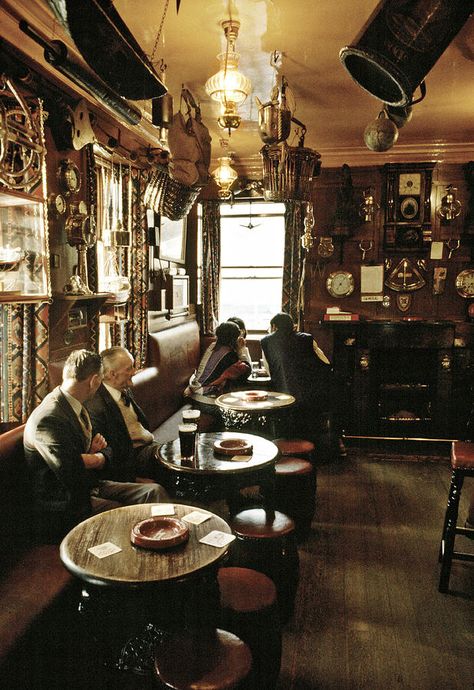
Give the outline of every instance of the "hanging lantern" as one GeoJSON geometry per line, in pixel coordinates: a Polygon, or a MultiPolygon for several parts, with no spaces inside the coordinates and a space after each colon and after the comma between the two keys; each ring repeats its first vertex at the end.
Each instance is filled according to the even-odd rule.
{"type": "Polygon", "coordinates": [[[218,194],[220,199],[225,199],[231,197],[231,192],[230,190],[232,185],[238,177],[237,173],[231,166],[231,160],[230,156],[223,156],[218,158],[219,165],[211,174],[219,188],[218,194]]]}

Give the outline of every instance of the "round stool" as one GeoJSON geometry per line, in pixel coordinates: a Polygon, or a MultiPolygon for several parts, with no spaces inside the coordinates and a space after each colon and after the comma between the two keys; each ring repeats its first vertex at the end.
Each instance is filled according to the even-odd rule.
{"type": "Polygon", "coordinates": [[[230,521],[230,525],[236,538],[232,552],[230,565],[250,568],[264,573],[274,581],[277,589],[280,614],[284,621],[288,620],[293,611],[299,576],[299,562],[294,521],[288,516],[278,511],[273,514],[260,508],[255,508],[241,511],[230,521]]]}
{"type": "Polygon", "coordinates": [[[213,631],[209,630],[187,631],[172,636],[156,648],[154,668],[159,687],[170,688],[174,690],[228,690],[245,687],[243,683],[251,671],[252,659],[249,647],[235,635],[227,631],[218,629],[213,631]]]}
{"type": "Polygon", "coordinates": [[[298,542],[302,541],[308,537],[311,529],[311,523],[315,512],[316,496],[316,471],[312,463],[305,459],[300,457],[282,456],[275,465],[276,478],[275,491],[276,496],[275,502],[278,509],[288,515],[294,520],[296,537],[298,542]]]}
{"type": "Polygon", "coordinates": [[[218,572],[221,603],[222,626],[231,631],[248,644],[252,654],[253,665],[250,677],[254,687],[260,690],[274,690],[278,679],[281,661],[281,631],[275,583],[264,574],[248,568],[232,567],[222,567],[218,572]]]}
{"type": "Polygon", "coordinates": [[[278,447],[282,456],[304,456],[309,459],[310,455],[315,452],[315,444],[311,441],[303,439],[297,439],[279,438],[272,441],[278,447]]]}
{"type": "Polygon", "coordinates": [[[474,477],[474,443],[457,441],[452,443],[451,450],[451,458],[452,474],[440,546],[439,557],[441,564],[441,569],[439,585],[439,591],[443,593],[448,592],[452,560],[474,561],[474,554],[455,551],[455,535],[473,536],[474,532],[473,528],[457,526],[459,503],[465,476],[474,477]]]}

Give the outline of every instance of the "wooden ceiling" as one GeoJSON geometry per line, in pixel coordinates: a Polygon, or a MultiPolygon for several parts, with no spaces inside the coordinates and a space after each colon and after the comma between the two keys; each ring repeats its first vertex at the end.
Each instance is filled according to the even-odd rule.
{"type": "MultiPolygon", "coordinates": [[[[228,139],[227,150],[234,153],[235,166],[241,174],[257,178],[261,167],[259,153],[262,143],[258,133],[255,97],[268,102],[276,74],[270,64],[270,55],[275,49],[284,53],[280,74],[285,75],[297,101],[295,116],[307,126],[305,145],[320,152],[324,167],[334,167],[346,162],[352,166],[381,164],[392,161],[432,160],[456,163],[474,159],[474,16],[470,18],[426,76],[427,94],[423,101],[415,106],[412,120],[400,130],[398,142],[386,153],[369,152],[363,141],[363,132],[367,124],[376,118],[382,105],[352,80],[339,61],[339,49],[352,43],[376,6],[378,0],[226,0],[182,0],[178,15],[175,1],[171,0],[154,56],[155,61],[163,59],[167,66],[166,83],[178,109],[181,85],[185,84],[201,103],[204,122],[211,132],[213,164],[224,151],[219,140],[228,139]],[[239,69],[252,80],[252,94],[241,108],[242,124],[230,137],[216,123],[218,107],[207,95],[204,89],[205,81],[218,70],[217,54],[224,48],[224,37],[220,22],[229,17],[229,12],[242,23],[236,47],[241,56],[239,69]]],[[[166,1],[115,0],[115,6],[146,54],[152,55],[166,1]]],[[[3,4],[40,18],[44,29],[51,38],[62,38],[62,30],[53,19],[45,0],[5,0],[3,4]]],[[[20,44],[28,50],[28,39],[23,37],[20,44]]]]}

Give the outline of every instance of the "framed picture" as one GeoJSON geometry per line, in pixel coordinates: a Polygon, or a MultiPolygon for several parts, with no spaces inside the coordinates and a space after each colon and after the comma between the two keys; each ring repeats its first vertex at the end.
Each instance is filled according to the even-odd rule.
{"type": "Polygon", "coordinates": [[[167,275],[166,292],[166,307],[172,312],[181,312],[188,311],[189,303],[189,276],[175,275],[167,275]]]}
{"type": "Polygon", "coordinates": [[[177,263],[184,264],[186,256],[186,218],[177,221],[173,221],[161,215],[160,222],[160,238],[159,259],[170,261],[177,263]]]}

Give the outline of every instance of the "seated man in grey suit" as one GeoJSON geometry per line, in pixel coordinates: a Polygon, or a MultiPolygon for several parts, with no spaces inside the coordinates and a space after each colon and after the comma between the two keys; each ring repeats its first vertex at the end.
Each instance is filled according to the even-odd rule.
{"type": "Polygon", "coordinates": [[[28,419],[24,433],[24,443],[25,455],[31,478],[35,507],[38,519],[37,526],[42,538],[56,539],[66,532],[75,524],[94,513],[123,505],[170,500],[165,491],[159,485],[134,483],[123,471],[110,449],[104,436],[99,433],[93,434],[90,418],[83,403],[96,392],[102,381],[102,360],[98,354],[85,350],[71,352],[64,366],[62,384],[49,393],[28,419]]]}
{"type": "Polygon", "coordinates": [[[136,372],[133,357],[126,348],[115,346],[101,352],[103,367],[103,383],[99,387],[95,395],[87,401],[86,406],[90,415],[94,432],[106,436],[108,444],[112,448],[115,461],[125,474],[146,477],[166,482],[166,473],[161,467],[157,457],[158,444],[155,442],[145,415],[134,399],[130,391],[133,376],[136,372]]]}

